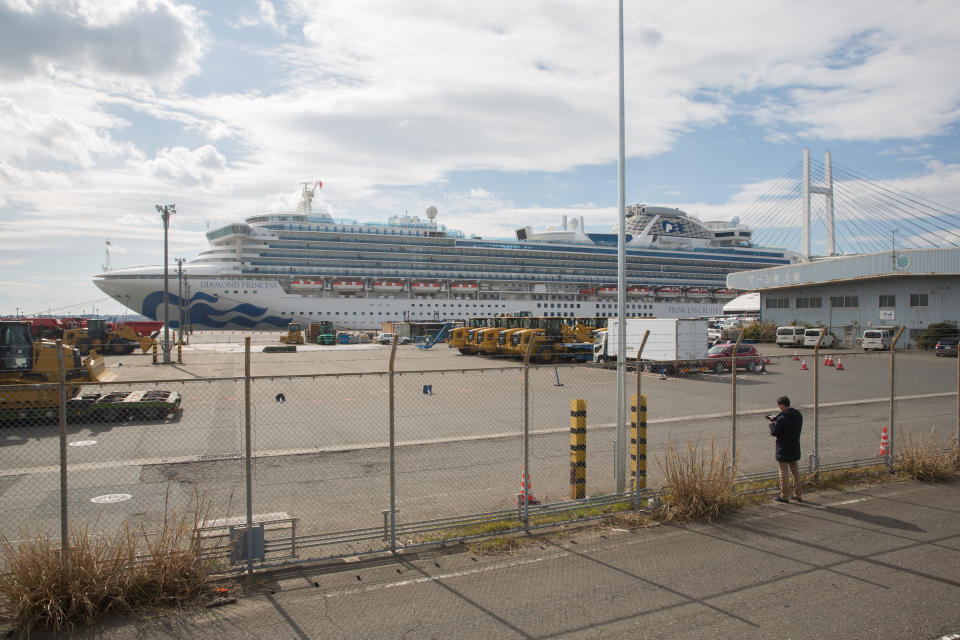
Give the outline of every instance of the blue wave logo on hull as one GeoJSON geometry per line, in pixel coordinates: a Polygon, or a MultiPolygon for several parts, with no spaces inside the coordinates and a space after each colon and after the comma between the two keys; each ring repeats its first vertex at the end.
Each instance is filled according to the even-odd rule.
{"type": "MultiPolygon", "coordinates": [[[[229,309],[217,309],[205,302],[217,303],[217,298],[199,291],[189,299],[189,322],[196,326],[216,329],[235,328],[251,329],[259,327],[276,328],[285,328],[291,321],[287,318],[265,315],[269,309],[246,303],[241,303],[229,309]]],[[[142,305],[141,313],[146,316],[155,320],[161,320],[160,306],[163,302],[163,291],[155,291],[146,296],[142,305]]],[[[180,303],[180,298],[175,294],[168,294],[171,314],[176,315],[176,310],[180,303]]],[[[172,319],[168,322],[171,328],[179,328],[178,319],[172,319]]]]}

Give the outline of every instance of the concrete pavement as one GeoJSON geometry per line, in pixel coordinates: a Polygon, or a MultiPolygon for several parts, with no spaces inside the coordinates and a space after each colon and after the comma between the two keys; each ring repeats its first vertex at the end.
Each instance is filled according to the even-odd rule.
{"type": "Polygon", "coordinates": [[[891,483],[810,494],[803,504],[764,503],[711,523],[664,526],[639,530],[582,530],[552,542],[535,542],[526,550],[509,556],[483,556],[451,551],[296,569],[265,576],[270,582],[240,597],[235,605],[139,621],[113,621],[75,636],[124,640],[135,638],[478,638],[762,638],[937,638],[960,632],[960,484],[891,483]]]}

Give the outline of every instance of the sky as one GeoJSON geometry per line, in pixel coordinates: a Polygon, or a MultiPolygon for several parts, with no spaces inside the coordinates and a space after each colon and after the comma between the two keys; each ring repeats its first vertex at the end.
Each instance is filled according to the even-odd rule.
{"type": "MultiPolygon", "coordinates": [[[[608,232],[616,225],[618,205],[618,23],[616,2],[393,0],[0,0],[0,313],[118,313],[123,309],[91,284],[108,260],[113,268],[163,263],[163,228],[156,204],[177,204],[169,232],[169,257],[190,259],[206,248],[205,230],[258,212],[292,209],[304,182],[323,181],[314,206],[336,217],[374,221],[436,205],[440,224],[484,237],[512,237],[515,227],[558,225],[563,215],[584,216],[587,231],[608,232]]],[[[833,161],[955,211],[960,210],[960,86],[956,71],[960,62],[960,4],[954,0],[738,1],[624,0],[626,202],[674,206],[707,220],[731,220],[800,162],[805,147],[818,162],[830,150],[833,161]]]]}

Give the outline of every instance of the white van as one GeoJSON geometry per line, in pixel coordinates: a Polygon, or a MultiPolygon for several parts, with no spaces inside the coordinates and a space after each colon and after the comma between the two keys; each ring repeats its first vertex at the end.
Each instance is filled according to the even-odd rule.
{"type": "MultiPolygon", "coordinates": [[[[804,347],[816,347],[818,339],[821,333],[822,327],[815,327],[804,330],[804,347]]],[[[838,346],[838,341],[835,335],[828,331],[824,335],[823,339],[820,344],[820,348],[830,348],[838,346]]]]}
{"type": "Polygon", "coordinates": [[[785,326],[783,327],[778,327],[776,331],[776,336],[775,340],[777,345],[781,347],[798,346],[804,346],[805,327],[799,326],[785,326]]]}
{"type": "Polygon", "coordinates": [[[862,339],[862,346],[865,351],[876,350],[889,350],[892,342],[893,337],[891,331],[884,329],[869,329],[864,331],[862,339]]]}

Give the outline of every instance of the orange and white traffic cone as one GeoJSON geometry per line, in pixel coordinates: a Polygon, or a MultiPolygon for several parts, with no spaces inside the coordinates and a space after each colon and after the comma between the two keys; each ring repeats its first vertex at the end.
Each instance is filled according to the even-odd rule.
{"type": "Polygon", "coordinates": [[[890,451],[889,440],[887,428],[883,426],[882,430],[880,448],[878,456],[890,456],[890,451]]]}
{"type": "Polygon", "coordinates": [[[800,370],[804,371],[808,370],[807,363],[806,365],[805,358],[802,362],[802,364],[800,370]]]}
{"type": "Polygon", "coordinates": [[[793,358],[791,358],[795,361],[799,361],[798,353],[795,349],[794,351],[793,358]]]}
{"type": "Polygon", "coordinates": [[[828,358],[828,366],[835,366],[835,363],[833,358],[832,355],[829,355],[828,358]]]}
{"type": "Polygon", "coordinates": [[[516,502],[519,504],[537,505],[541,502],[537,499],[536,499],[532,491],[530,479],[524,471],[521,476],[521,492],[517,495],[516,502]]]}
{"type": "Polygon", "coordinates": [[[837,371],[843,371],[844,369],[842,362],[842,358],[838,358],[836,368],[837,371]]]}

